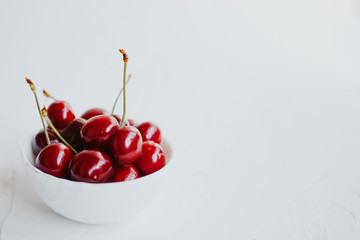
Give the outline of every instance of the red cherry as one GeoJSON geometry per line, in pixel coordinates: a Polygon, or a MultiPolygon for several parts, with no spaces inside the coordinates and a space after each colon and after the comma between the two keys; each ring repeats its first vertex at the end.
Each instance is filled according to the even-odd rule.
{"type": "Polygon", "coordinates": [[[131,126],[124,126],[119,128],[113,133],[109,139],[108,144],[108,151],[111,157],[120,165],[126,165],[135,162],[140,155],[142,143],[142,139],[139,131],[135,127],[131,126]]]}
{"type": "Polygon", "coordinates": [[[93,108],[88,110],[80,117],[82,118],[86,120],[87,120],[95,116],[102,115],[109,115],[109,112],[107,110],[100,108],[93,108]]]}
{"type": "Polygon", "coordinates": [[[142,138],[144,142],[150,140],[160,144],[161,142],[161,134],[160,130],[157,126],[150,122],[145,122],[135,127],[140,131],[142,138]]]}
{"type": "Polygon", "coordinates": [[[67,171],[69,163],[73,159],[74,155],[71,149],[62,143],[54,143],[49,145],[41,150],[35,161],[35,166],[42,171],[53,176],[61,178],[67,178],[67,171]]]}
{"type": "Polygon", "coordinates": [[[86,148],[96,148],[103,149],[106,147],[108,140],[110,136],[119,126],[118,122],[114,117],[106,115],[102,115],[98,116],[95,116],[88,120],[84,125],[80,131],[82,140],[86,148]]]}
{"type": "Polygon", "coordinates": [[[78,153],[70,163],[69,170],[70,178],[75,181],[79,181],[93,183],[103,183],[108,181],[112,175],[114,171],[113,163],[110,158],[106,153],[99,150],[83,150],[82,152],[78,153]]]}
{"type": "MultiPolygon", "coordinates": [[[[113,133],[109,140],[108,145],[108,149],[111,156],[119,165],[125,165],[130,164],[136,161],[140,154],[142,144],[142,140],[140,132],[136,128],[132,126],[124,126],[126,114],[126,71],[128,59],[127,55],[123,49],[119,49],[119,51],[123,56],[124,65],[123,84],[123,111],[121,123],[120,127],[113,133]]],[[[115,107],[114,104],[113,111],[115,107]]],[[[120,92],[118,96],[119,98],[120,92]]]]}
{"type": "Polygon", "coordinates": [[[139,173],[137,169],[134,165],[125,165],[123,166],[119,166],[115,171],[112,177],[111,182],[118,182],[127,181],[135,179],[139,177],[139,173]]]}
{"type": "MultiPolygon", "coordinates": [[[[32,147],[35,154],[36,155],[38,155],[41,150],[48,145],[47,142],[45,132],[46,131],[42,130],[38,132],[32,142],[32,147]]],[[[56,136],[50,129],[47,130],[50,142],[50,143],[54,143],[59,142],[59,141],[56,136]]]]}
{"type": "Polygon", "coordinates": [[[143,142],[141,154],[139,158],[136,163],[136,165],[140,171],[146,175],[150,174],[157,171],[163,167],[165,166],[165,154],[161,146],[158,144],[154,142],[150,141],[143,142]]]}
{"type": "Polygon", "coordinates": [[[48,109],[48,115],[51,121],[56,128],[61,129],[65,128],[71,121],[75,119],[75,116],[71,107],[67,102],[63,101],[56,101],[51,104],[50,105],[48,109]]]}
{"type": "Polygon", "coordinates": [[[60,133],[65,140],[74,148],[78,151],[81,151],[83,148],[83,143],[82,143],[80,131],[85,123],[86,123],[86,120],[81,118],[77,118],[79,119],[75,119],[68,124],[66,128],[63,129],[60,133]]]}

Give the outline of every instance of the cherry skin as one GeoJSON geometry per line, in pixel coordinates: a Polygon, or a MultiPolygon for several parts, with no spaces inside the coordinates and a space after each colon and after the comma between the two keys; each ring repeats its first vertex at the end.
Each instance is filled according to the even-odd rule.
{"type": "Polygon", "coordinates": [[[160,144],[161,142],[161,134],[160,130],[157,126],[150,122],[145,122],[135,127],[140,131],[142,138],[144,142],[150,140],[155,142],[156,143],[160,144]]]}
{"type": "MultiPolygon", "coordinates": [[[[122,120],[121,116],[120,116],[116,114],[111,115],[115,118],[116,118],[116,119],[119,123],[121,126],[121,118],[122,120]]],[[[127,119],[127,123],[128,122],[130,126],[135,126],[136,125],[135,121],[131,119],[127,119]]]]}
{"type": "Polygon", "coordinates": [[[147,141],[143,143],[142,148],[141,154],[138,160],[137,159],[136,165],[141,172],[145,175],[147,175],[155,172],[165,166],[165,154],[161,146],[158,144],[152,141],[147,141]]]}
{"type": "Polygon", "coordinates": [[[121,118],[122,120],[121,116],[120,116],[116,114],[112,114],[114,115],[110,115],[113,116],[118,122],[120,126],[121,124],[121,118]]]}
{"type": "Polygon", "coordinates": [[[84,150],[83,149],[83,143],[82,143],[80,131],[85,123],[86,123],[86,120],[81,118],[77,118],[79,119],[75,119],[68,124],[66,128],[63,129],[60,133],[65,140],[74,148],[78,151],[84,150]]]}
{"type": "Polygon", "coordinates": [[[74,155],[71,149],[62,143],[53,143],[42,149],[39,154],[36,158],[35,162],[35,166],[42,171],[53,176],[61,178],[67,178],[67,172],[70,161],[73,159],[74,155]]]}
{"type": "Polygon", "coordinates": [[[105,149],[107,143],[110,136],[119,126],[118,122],[114,117],[106,115],[98,115],[100,116],[95,116],[90,119],[85,123],[80,132],[82,141],[83,141],[85,148],[94,148],[105,149]]]}
{"type": "Polygon", "coordinates": [[[139,177],[139,173],[137,169],[134,165],[122,165],[124,166],[119,166],[115,171],[111,179],[111,182],[118,182],[127,181],[135,179],[139,177]]]}
{"type": "Polygon", "coordinates": [[[70,178],[75,181],[79,181],[93,183],[103,183],[108,182],[113,174],[114,170],[113,164],[109,156],[105,152],[98,150],[83,150],[74,157],[70,164],[69,169],[70,178]]]}
{"type": "Polygon", "coordinates": [[[67,102],[63,101],[54,101],[48,108],[48,116],[53,124],[57,129],[62,129],[66,127],[71,121],[75,119],[75,116],[71,107],[67,102]]]}
{"type": "Polygon", "coordinates": [[[136,161],[140,155],[142,143],[142,139],[139,131],[135,127],[131,126],[124,126],[119,128],[110,136],[108,143],[108,151],[113,160],[120,165],[127,165],[132,163],[136,161]]]}
{"type": "Polygon", "coordinates": [[[107,110],[100,108],[92,108],[88,110],[80,117],[82,118],[86,120],[87,120],[95,116],[102,115],[109,115],[109,112],[107,110]]]}
{"type": "MultiPolygon", "coordinates": [[[[47,144],[45,132],[46,131],[42,130],[38,132],[32,142],[32,146],[34,154],[37,155],[38,155],[41,150],[47,146],[47,144]]],[[[50,141],[50,143],[54,143],[59,142],[59,141],[56,136],[52,131],[53,130],[47,130],[50,141]]]]}

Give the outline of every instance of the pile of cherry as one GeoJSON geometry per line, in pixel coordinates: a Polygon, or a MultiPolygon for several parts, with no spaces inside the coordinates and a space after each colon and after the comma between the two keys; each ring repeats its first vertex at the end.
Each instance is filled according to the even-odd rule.
{"type": "MultiPolygon", "coordinates": [[[[124,98],[122,117],[113,114],[116,103],[111,114],[104,109],[96,108],[90,109],[77,119],[71,107],[66,101],[55,100],[46,110],[45,106],[41,111],[37,98],[35,85],[27,77],[26,80],[34,94],[42,123],[44,128],[33,138],[33,150],[36,156],[35,166],[42,171],[53,176],[72,180],[93,183],[117,182],[135,179],[155,172],[165,166],[165,153],[160,145],[161,139],[160,129],[155,125],[149,122],[145,122],[137,125],[133,120],[125,119],[126,109],[125,87],[126,67],[128,58],[124,50],[119,50],[123,55],[124,69],[123,87],[118,96],[123,92],[124,98]],[[48,127],[45,126],[44,119],[47,123],[48,127]]],[[[45,96],[53,98],[48,93],[44,91],[45,96]]]]}

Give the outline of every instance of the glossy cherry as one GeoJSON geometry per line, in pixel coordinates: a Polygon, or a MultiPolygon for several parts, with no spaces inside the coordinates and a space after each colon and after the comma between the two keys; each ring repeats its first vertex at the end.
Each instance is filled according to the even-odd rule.
{"type": "Polygon", "coordinates": [[[84,144],[85,148],[94,148],[105,149],[109,138],[112,133],[119,127],[119,123],[114,117],[106,115],[101,115],[99,116],[95,116],[90,119],[85,123],[80,132],[81,134],[81,138],[84,144]]]}
{"type": "Polygon", "coordinates": [[[139,177],[139,173],[137,169],[134,165],[122,165],[124,166],[119,166],[115,171],[111,179],[111,182],[118,182],[127,181],[135,179],[139,177]]]}
{"type": "MultiPolygon", "coordinates": [[[[38,132],[32,142],[32,147],[35,155],[38,155],[41,150],[48,145],[47,142],[45,132],[46,131],[42,130],[38,132]]],[[[59,141],[56,136],[50,129],[47,130],[50,141],[50,143],[54,143],[59,142],[59,141]]]]}
{"type": "Polygon", "coordinates": [[[66,128],[65,128],[60,132],[63,138],[73,147],[78,151],[80,151],[84,148],[83,145],[80,132],[83,126],[86,122],[86,120],[81,118],[77,118],[79,119],[75,119],[68,124],[66,128]]]}
{"type": "Polygon", "coordinates": [[[71,179],[75,181],[79,181],[93,183],[101,183],[108,182],[113,174],[114,170],[113,164],[109,156],[105,152],[98,150],[84,150],[77,154],[71,162],[69,168],[69,174],[71,179]]]}
{"type": "Polygon", "coordinates": [[[130,164],[136,161],[140,155],[142,143],[142,139],[139,131],[135,127],[131,126],[124,126],[119,128],[110,136],[108,143],[108,151],[110,155],[113,159],[115,161],[120,165],[125,165],[130,164]]]}
{"type": "Polygon", "coordinates": [[[49,118],[53,124],[56,128],[61,129],[65,128],[71,121],[75,119],[75,116],[71,107],[67,102],[63,101],[54,101],[48,108],[48,114],[49,118]]]}
{"type": "Polygon", "coordinates": [[[147,141],[143,143],[142,148],[141,154],[135,165],[136,165],[141,172],[145,175],[147,175],[157,171],[163,167],[164,167],[166,162],[165,158],[165,154],[161,146],[158,144],[152,141],[147,141]]]}
{"type": "Polygon", "coordinates": [[[109,112],[107,110],[100,108],[92,108],[88,110],[80,116],[84,119],[87,120],[95,116],[102,115],[109,115],[109,112]]]}
{"type": "Polygon", "coordinates": [[[145,122],[141,124],[136,126],[139,131],[140,131],[142,138],[144,142],[150,140],[155,142],[159,144],[161,143],[161,133],[159,128],[154,124],[150,122],[145,122]]]}
{"type": "Polygon", "coordinates": [[[70,161],[73,159],[74,155],[71,149],[62,143],[54,143],[47,146],[41,150],[35,161],[35,166],[42,171],[53,176],[61,178],[67,178],[67,171],[70,161]]]}
{"type": "MultiPolygon", "coordinates": [[[[119,51],[123,56],[124,65],[123,80],[123,112],[120,127],[113,133],[108,142],[108,151],[115,162],[116,161],[119,165],[126,165],[135,162],[140,155],[141,148],[142,144],[142,140],[140,132],[136,128],[132,126],[125,126],[126,112],[126,71],[128,59],[127,55],[123,49],[119,49],[119,51]]],[[[113,108],[114,111],[115,104],[113,108]]]]}

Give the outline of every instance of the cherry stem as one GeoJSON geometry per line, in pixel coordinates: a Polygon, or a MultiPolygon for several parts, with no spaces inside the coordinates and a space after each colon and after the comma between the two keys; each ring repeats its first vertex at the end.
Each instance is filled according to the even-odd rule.
{"type": "MultiPolygon", "coordinates": [[[[120,96],[123,91],[123,88],[121,88],[120,92],[118,94],[115,102],[112,109],[111,114],[112,115],[114,114],[115,108],[117,103],[120,96]]],[[[127,85],[130,80],[132,76],[130,73],[127,78],[126,85],[127,85]]]]}
{"type": "Polygon", "coordinates": [[[47,123],[53,131],[58,138],[67,146],[76,154],[79,153],[61,136],[61,135],[52,123],[47,114],[47,112],[46,107],[44,107],[41,112],[43,116],[47,123]]]}
{"type": "Polygon", "coordinates": [[[119,49],[119,51],[123,56],[124,65],[123,80],[123,113],[121,122],[120,127],[123,127],[125,123],[126,109],[126,71],[128,59],[128,57],[126,53],[123,49],[119,49]]]}
{"type": "Polygon", "coordinates": [[[48,91],[43,90],[43,94],[48,98],[50,98],[54,100],[55,101],[56,101],[58,100],[47,92],[48,91]]]}
{"type": "Polygon", "coordinates": [[[38,110],[43,127],[45,134],[47,145],[49,145],[51,144],[50,139],[48,134],[47,129],[45,125],[44,120],[42,116],[40,108],[39,103],[36,92],[36,88],[32,81],[29,78],[25,77],[26,82],[28,83],[34,95],[36,102],[38,110]]]}

